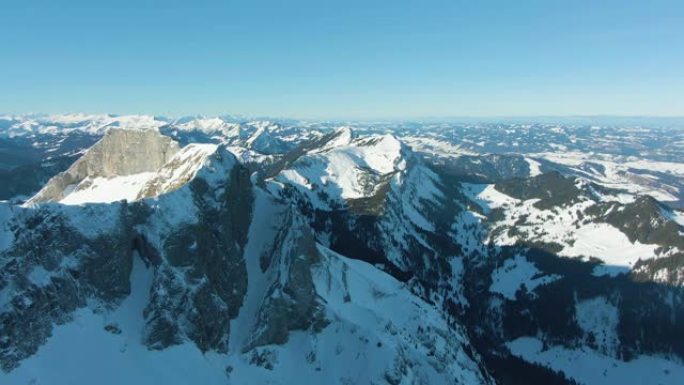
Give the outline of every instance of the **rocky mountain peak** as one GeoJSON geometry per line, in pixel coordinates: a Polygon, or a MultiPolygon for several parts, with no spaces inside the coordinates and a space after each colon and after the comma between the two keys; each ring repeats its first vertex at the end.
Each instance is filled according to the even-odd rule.
{"type": "Polygon", "coordinates": [[[173,158],[180,150],[179,144],[172,139],[152,130],[132,130],[110,129],[104,137],[94,145],[68,169],[52,178],[28,203],[30,204],[53,201],[60,201],[76,190],[90,187],[90,182],[85,187],[82,182],[89,182],[97,178],[104,178],[108,179],[156,171],[173,158]]]}
{"type": "MultiPolygon", "coordinates": [[[[40,193],[59,203],[21,206],[0,202],[0,383],[88,383],[105,377],[113,383],[137,383],[149,373],[167,373],[168,383],[282,383],[441,384],[574,383],[625,383],[612,378],[642,376],[649,383],[675,384],[683,375],[684,343],[671,337],[682,333],[684,269],[684,215],[653,197],[626,193],[621,184],[594,177],[581,165],[553,163],[542,154],[475,153],[470,150],[491,151],[478,137],[451,137],[448,130],[399,131],[384,135],[352,122],[353,128],[240,121],[188,117],[146,132],[113,129],[40,193]],[[600,381],[584,380],[585,369],[567,364],[580,360],[596,366],[600,381]]],[[[617,166],[601,159],[600,176],[622,177],[617,166]]]]}
{"type": "Polygon", "coordinates": [[[336,147],[350,144],[355,137],[354,133],[351,127],[343,126],[334,131],[330,136],[330,140],[326,143],[323,149],[328,149],[336,147]]]}

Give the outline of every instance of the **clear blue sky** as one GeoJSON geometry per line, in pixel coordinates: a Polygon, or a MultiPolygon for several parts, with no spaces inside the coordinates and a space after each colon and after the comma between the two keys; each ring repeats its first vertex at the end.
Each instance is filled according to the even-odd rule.
{"type": "Polygon", "coordinates": [[[0,5],[0,112],[91,112],[212,115],[227,113],[314,118],[398,118],[435,116],[626,115],[684,115],[684,1],[508,1],[355,1],[169,1],[121,0],[117,1],[1,0],[0,5]]]}

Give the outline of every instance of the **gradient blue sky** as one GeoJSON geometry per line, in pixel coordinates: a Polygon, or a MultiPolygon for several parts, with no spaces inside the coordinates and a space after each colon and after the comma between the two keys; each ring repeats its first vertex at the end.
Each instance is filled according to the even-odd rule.
{"type": "Polygon", "coordinates": [[[684,1],[348,1],[117,1],[1,0],[0,5],[0,112],[91,112],[213,115],[226,113],[313,118],[400,118],[446,116],[614,115],[684,115],[684,1]]]}

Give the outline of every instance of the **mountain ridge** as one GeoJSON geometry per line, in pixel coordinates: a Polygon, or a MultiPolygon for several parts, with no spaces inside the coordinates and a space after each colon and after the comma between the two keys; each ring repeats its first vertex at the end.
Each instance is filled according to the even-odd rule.
{"type": "MultiPolygon", "coordinates": [[[[303,137],[268,157],[241,157],[246,142],[185,143],[153,131],[138,134],[178,147],[128,199],[99,203],[85,199],[73,205],[30,201],[26,206],[0,203],[0,330],[9,338],[0,339],[1,376],[23,381],[33,378],[24,368],[41,368],[60,333],[81,324],[108,348],[127,341],[115,365],[124,370],[128,350],[155,368],[156,360],[181,350],[189,362],[204,362],[198,375],[214,381],[296,381],[301,370],[314,381],[381,383],[506,383],[508,376],[545,378],[547,382],[568,383],[581,375],[542,360],[530,337],[556,349],[584,349],[619,364],[620,370],[632,370],[630,356],[665,357],[675,379],[684,346],[667,338],[679,332],[682,308],[681,226],[674,211],[651,198],[617,199],[612,191],[577,177],[542,168],[534,175],[524,158],[468,155],[467,165],[490,162],[496,172],[475,181],[463,176],[462,164],[440,163],[397,136],[360,133],[350,127],[303,137]],[[628,260],[593,247],[586,230],[598,226],[623,235],[616,240],[638,259],[628,260]],[[621,321],[602,325],[585,314],[592,305],[621,321]],[[554,232],[554,222],[574,231],[554,232]],[[128,308],[129,324],[118,317],[128,308]],[[638,243],[649,245],[649,259],[638,243]],[[652,235],[639,230],[652,227],[652,235]]],[[[291,135],[288,128],[263,124],[272,136],[291,135]]],[[[112,152],[128,151],[125,145],[109,147],[112,152]]],[[[52,368],[55,379],[69,373],[52,368]]],[[[252,125],[248,139],[260,131],[252,125]]],[[[112,381],[131,379],[112,374],[112,381]]]]}

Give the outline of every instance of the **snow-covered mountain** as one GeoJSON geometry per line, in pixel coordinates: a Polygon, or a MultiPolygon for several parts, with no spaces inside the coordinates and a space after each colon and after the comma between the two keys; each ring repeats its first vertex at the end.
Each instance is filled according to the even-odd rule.
{"type": "Polygon", "coordinates": [[[684,344],[674,337],[684,332],[684,215],[660,192],[680,184],[678,164],[670,159],[643,159],[630,165],[587,156],[585,164],[555,160],[532,143],[524,144],[536,152],[478,152],[467,142],[450,141],[444,127],[402,126],[380,133],[371,125],[350,124],[343,127],[197,117],[174,119],[73,118],[81,128],[59,133],[38,129],[19,135],[17,125],[35,118],[17,117],[2,127],[10,144],[35,134],[44,141],[87,134],[95,140],[76,149],[78,159],[57,172],[28,198],[0,204],[0,379],[7,383],[120,383],[124,382],[209,383],[473,384],[480,383],[678,383],[684,376],[684,344]],[[659,185],[648,191],[645,181],[629,179],[619,168],[632,174],[658,163],[659,185]]]}
{"type": "Polygon", "coordinates": [[[320,131],[284,121],[276,122],[246,119],[228,116],[211,118],[193,116],[171,119],[161,117],[138,115],[123,116],[71,114],[63,115],[0,116],[0,177],[8,182],[0,186],[0,199],[20,198],[25,199],[34,194],[43,187],[49,178],[65,170],[87,149],[102,138],[107,132],[117,130],[160,133],[177,141],[183,146],[190,143],[205,144],[225,144],[243,163],[260,163],[272,161],[295,148],[300,142],[323,136],[320,131]]]}
{"type": "Polygon", "coordinates": [[[28,200],[27,204],[32,205],[44,202],[59,202],[65,204],[96,203],[106,203],[124,200],[131,202],[151,196],[157,196],[175,189],[191,180],[203,166],[210,167],[207,158],[217,153],[219,147],[214,144],[190,144],[182,148],[170,138],[153,131],[135,131],[115,129],[111,130],[68,169],[52,178],[35,196],[28,200]]]}

